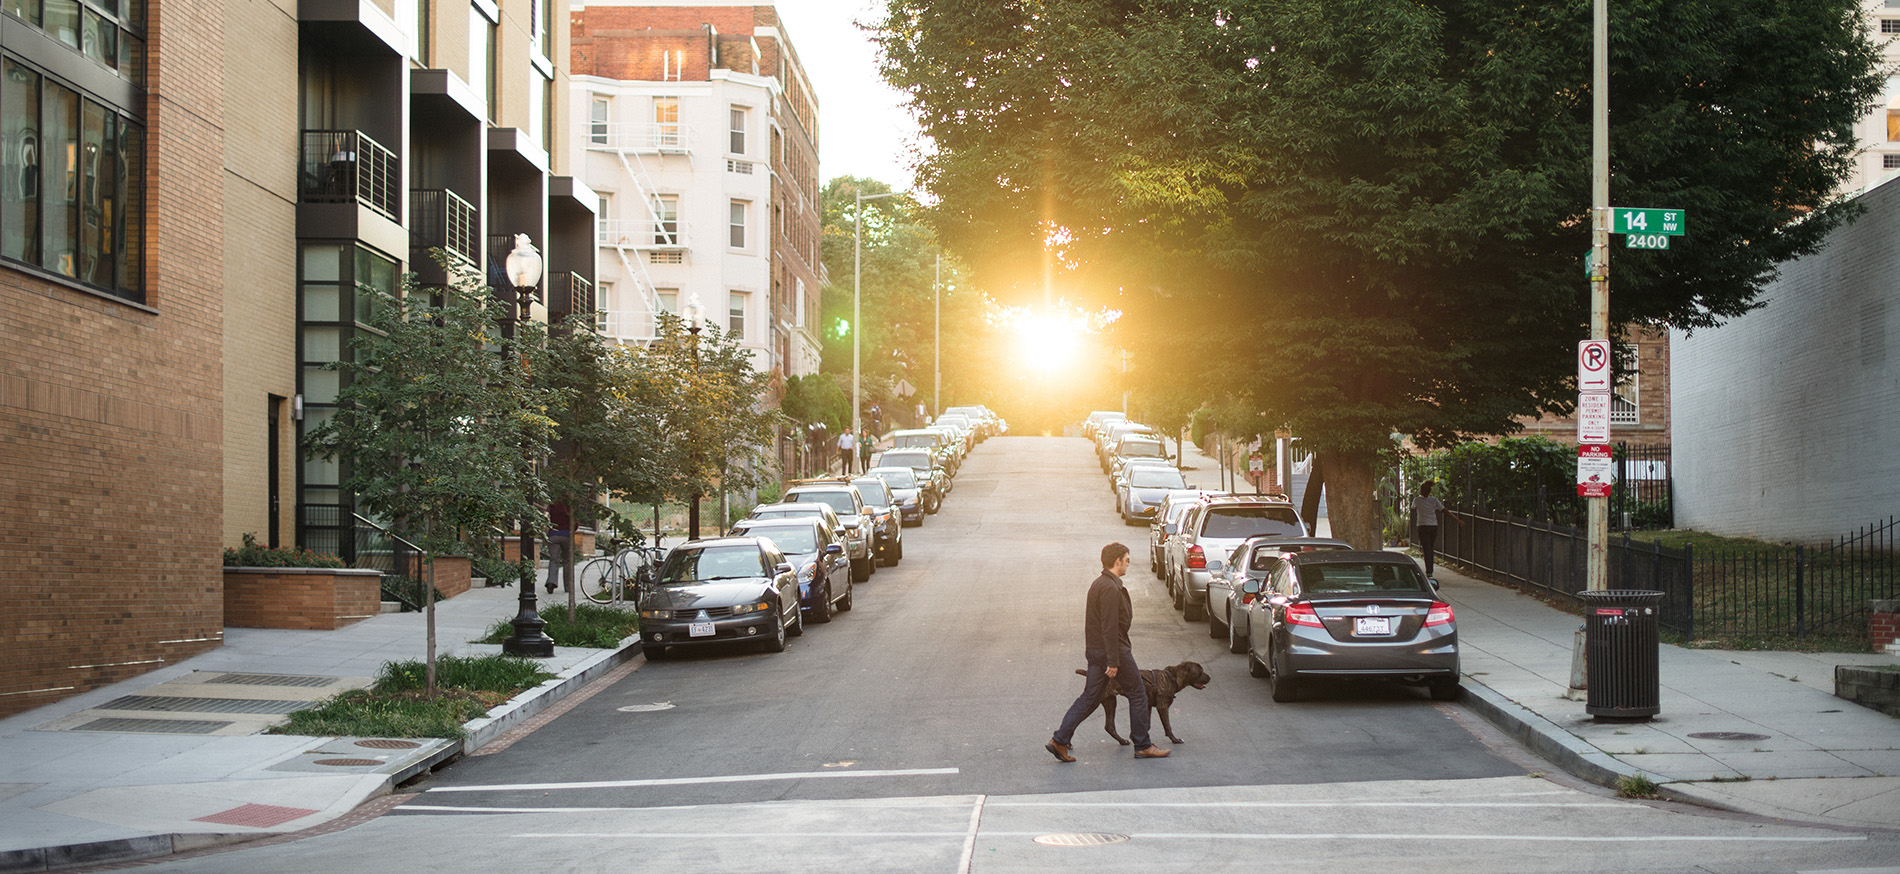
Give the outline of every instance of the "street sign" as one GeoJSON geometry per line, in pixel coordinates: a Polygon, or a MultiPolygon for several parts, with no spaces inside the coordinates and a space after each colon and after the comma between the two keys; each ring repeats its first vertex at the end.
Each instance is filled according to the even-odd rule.
{"type": "Polygon", "coordinates": [[[1686,211],[1670,209],[1624,208],[1613,208],[1613,233],[1626,234],[1684,235],[1686,231],[1686,211]]]}
{"type": "Polygon", "coordinates": [[[1579,444],[1597,444],[1608,443],[1610,439],[1611,395],[1608,391],[1579,392],[1577,408],[1578,440],[1579,444]]]}
{"type": "Polygon", "coordinates": [[[1584,392],[1608,392],[1611,388],[1611,354],[1610,341],[1599,339],[1579,341],[1578,348],[1578,390],[1584,392]]]}
{"type": "Polygon", "coordinates": [[[1586,445],[1578,446],[1577,479],[1578,495],[1586,498],[1609,497],[1614,478],[1614,465],[1612,447],[1605,445],[1586,445]]]}
{"type": "Polygon", "coordinates": [[[1669,236],[1661,234],[1640,234],[1632,233],[1625,236],[1626,248],[1635,249],[1667,250],[1669,246],[1669,236]]]}

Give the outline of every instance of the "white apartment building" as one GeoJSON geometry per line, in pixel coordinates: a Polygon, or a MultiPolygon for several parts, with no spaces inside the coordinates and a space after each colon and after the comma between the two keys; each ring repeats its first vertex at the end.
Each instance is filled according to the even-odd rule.
{"type": "MultiPolygon", "coordinates": [[[[1888,181],[1900,172],[1900,75],[1890,75],[1880,100],[1856,126],[1857,138],[1862,148],[1855,173],[1843,186],[1843,191],[1851,194],[1888,181]]],[[[1900,70],[1900,0],[1862,0],[1873,41],[1884,48],[1883,59],[1889,70],[1900,70]]]]}

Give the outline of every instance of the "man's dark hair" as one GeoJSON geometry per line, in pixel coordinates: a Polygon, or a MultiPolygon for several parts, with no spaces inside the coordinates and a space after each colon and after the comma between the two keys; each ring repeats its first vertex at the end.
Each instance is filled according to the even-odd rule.
{"type": "Polygon", "coordinates": [[[1106,569],[1110,568],[1122,558],[1130,553],[1130,548],[1120,542],[1113,542],[1103,548],[1101,554],[1102,567],[1106,569]]]}
{"type": "Polygon", "coordinates": [[[1436,483],[1428,480],[1421,485],[1421,494],[1424,496],[1430,496],[1436,483]]]}

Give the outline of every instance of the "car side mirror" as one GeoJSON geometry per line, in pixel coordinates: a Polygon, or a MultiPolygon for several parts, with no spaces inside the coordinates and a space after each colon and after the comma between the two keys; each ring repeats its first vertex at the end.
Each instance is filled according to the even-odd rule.
{"type": "Polygon", "coordinates": [[[1252,595],[1258,594],[1261,588],[1260,581],[1251,579],[1242,584],[1242,590],[1243,594],[1252,595]]]}
{"type": "Polygon", "coordinates": [[[1165,535],[1174,535],[1179,533],[1180,529],[1178,523],[1169,522],[1164,525],[1163,530],[1165,535]]]}
{"type": "Polygon", "coordinates": [[[844,550],[842,546],[835,543],[826,545],[824,549],[824,555],[833,556],[842,554],[844,550]]]}
{"type": "Polygon", "coordinates": [[[1225,565],[1223,561],[1216,559],[1207,561],[1207,568],[1210,573],[1217,573],[1224,569],[1225,565]]]}
{"type": "Polygon", "coordinates": [[[776,570],[776,575],[786,575],[794,573],[793,566],[789,563],[782,562],[777,565],[776,570]]]}
{"type": "Polygon", "coordinates": [[[1428,578],[1430,584],[1433,591],[1436,592],[1440,589],[1440,583],[1436,579],[1428,578]]]}
{"type": "Polygon", "coordinates": [[[860,522],[857,518],[842,521],[843,527],[848,530],[855,530],[859,527],[860,522]]]}

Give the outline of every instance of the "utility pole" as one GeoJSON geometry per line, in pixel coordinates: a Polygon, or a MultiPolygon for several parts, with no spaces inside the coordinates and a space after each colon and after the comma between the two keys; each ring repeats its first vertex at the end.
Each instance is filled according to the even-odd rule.
{"type": "MultiPolygon", "coordinates": [[[[1613,220],[1609,188],[1609,127],[1608,0],[1594,0],[1594,20],[1592,190],[1592,237],[1590,339],[1602,341],[1609,338],[1609,240],[1613,220]]],[[[1585,589],[1593,591],[1607,589],[1608,497],[1587,497],[1588,533],[1585,589]]]]}

